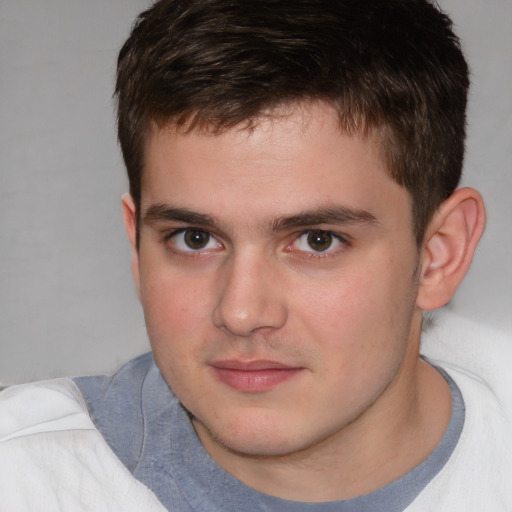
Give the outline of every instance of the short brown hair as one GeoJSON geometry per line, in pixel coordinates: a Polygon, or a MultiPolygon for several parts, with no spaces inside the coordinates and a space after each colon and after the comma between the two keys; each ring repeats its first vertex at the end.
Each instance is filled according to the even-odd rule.
{"type": "Polygon", "coordinates": [[[131,193],[139,212],[146,132],[152,122],[167,123],[190,130],[200,126],[219,131],[244,123],[254,123],[262,113],[286,103],[314,100],[327,101],[338,110],[342,129],[350,133],[365,133],[380,129],[383,154],[391,177],[412,195],[415,236],[419,244],[430,219],[437,208],[455,189],[460,179],[464,151],[466,102],[469,83],[467,66],[449,17],[426,0],[161,0],[137,17],[130,36],[119,53],[116,92],[118,104],[118,134],[129,177],[131,193]]]}

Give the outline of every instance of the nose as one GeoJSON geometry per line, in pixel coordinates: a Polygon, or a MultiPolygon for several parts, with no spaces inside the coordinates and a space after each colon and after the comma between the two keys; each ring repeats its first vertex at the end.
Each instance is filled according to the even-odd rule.
{"type": "Polygon", "coordinates": [[[237,336],[248,337],[257,331],[273,329],[278,329],[286,323],[288,314],[285,293],[277,271],[272,264],[263,257],[255,254],[233,256],[226,263],[222,273],[217,302],[213,312],[213,321],[216,326],[237,336]]]}

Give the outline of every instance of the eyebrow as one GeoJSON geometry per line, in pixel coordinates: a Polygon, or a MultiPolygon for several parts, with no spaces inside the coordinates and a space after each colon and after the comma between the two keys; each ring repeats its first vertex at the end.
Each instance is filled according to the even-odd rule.
{"type": "MultiPolygon", "coordinates": [[[[271,230],[275,232],[296,227],[305,226],[311,226],[323,224],[364,224],[373,225],[379,223],[376,217],[371,212],[344,206],[332,205],[302,212],[288,216],[282,216],[270,222],[271,230]]],[[[164,221],[179,222],[206,228],[212,228],[220,224],[214,216],[193,211],[186,208],[178,208],[163,204],[156,204],[150,206],[143,217],[143,223],[150,225],[154,223],[164,221]]]]}
{"type": "Polygon", "coordinates": [[[144,215],[143,220],[143,224],[152,224],[156,222],[169,221],[180,222],[193,225],[199,225],[205,227],[212,227],[217,224],[216,220],[213,216],[196,212],[185,208],[179,208],[173,207],[163,204],[156,204],[151,206],[150,206],[144,215]]]}
{"type": "Polygon", "coordinates": [[[344,206],[328,206],[309,211],[305,211],[295,215],[280,218],[275,220],[272,225],[272,230],[277,231],[302,226],[310,226],[322,224],[370,224],[368,225],[378,224],[377,218],[369,211],[352,208],[344,206]]]}

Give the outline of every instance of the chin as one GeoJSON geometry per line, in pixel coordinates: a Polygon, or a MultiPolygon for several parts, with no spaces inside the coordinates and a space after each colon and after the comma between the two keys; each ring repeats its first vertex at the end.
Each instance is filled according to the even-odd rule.
{"type": "Polygon", "coordinates": [[[256,424],[247,418],[242,421],[220,425],[216,425],[216,428],[212,428],[194,417],[193,424],[202,442],[206,445],[204,435],[208,436],[209,440],[219,448],[226,449],[234,453],[250,457],[276,457],[288,455],[302,449],[301,442],[295,439],[292,432],[284,425],[277,422],[264,424],[260,418],[256,424]]]}

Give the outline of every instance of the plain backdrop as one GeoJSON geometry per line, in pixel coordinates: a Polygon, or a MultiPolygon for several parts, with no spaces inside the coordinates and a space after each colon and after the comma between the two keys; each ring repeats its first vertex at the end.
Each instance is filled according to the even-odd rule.
{"type": "MultiPolygon", "coordinates": [[[[142,314],[131,279],[129,250],[122,224],[120,197],[128,188],[115,134],[115,119],[112,97],[116,56],[136,14],[148,6],[147,0],[0,0],[0,382],[12,383],[57,376],[111,372],[126,360],[149,349],[142,314]]],[[[452,15],[472,70],[467,151],[463,184],[479,188],[487,202],[488,227],[469,274],[449,307],[464,315],[485,321],[512,332],[512,55],[512,2],[508,0],[441,0],[440,5],[452,15]]]]}

